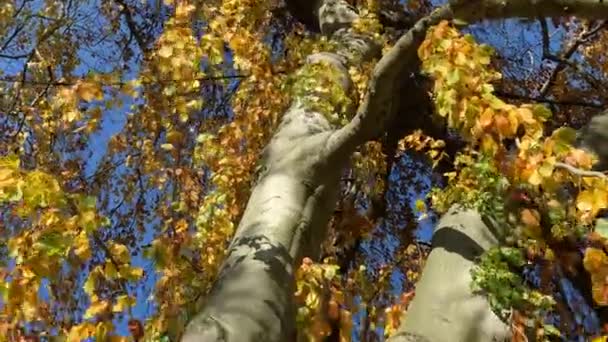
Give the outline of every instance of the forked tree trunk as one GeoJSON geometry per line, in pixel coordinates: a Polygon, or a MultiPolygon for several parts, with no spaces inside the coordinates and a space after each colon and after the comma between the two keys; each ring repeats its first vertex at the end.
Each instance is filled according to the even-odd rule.
{"type": "MultiPolygon", "coordinates": [[[[229,341],[234,342],[260,341],[271,342],[294,341],[294,268],[303,256],[318,257],[320,244],[325,239],[327,223],[335,205],[340,175],[354,149],[379,133],[388,117],[395,81],[415,61],[417,48],[429,27],[453,15],[451,7],[444,7],[417,22],[376,65],[365,99],[360,105],[353,120],[343,128],[337,129],[331,125],[323,114],[309,109],[297,99],[283,116],[279,127],[260,160],[261,173],[254,187],[243,217],[238,227],[220,274],[202,310],[188,325],[182,341],[195,342],[229,341]]],[[[496,237],[476,212],[459,210],[455,207],[440,222],[433,239],[434,247],[417,288],[417,295],[393,341],[467,342],[501,340],[508,336],[508,329],[491,311],[485,298],[471,293],[470,272],[474,257],[498,243],[496,237]]],[[[350,86],[348,66],[378,57],[379,48],[372,38],[355,34],[350,28],[358,14],[343,0],[288,0],[296,9],[309,8],[316,15],[322,33],[339,44],[338,53],[325,53],[309,56],[308,63],[328,63],[341,76],[340,85],[347,90],[350,86]]],[[[585,0],[451,0],[451,4],[459,17],[472,22],[485,18],[528,17],[580,14],[589,18],[608,18],[608,2],[585,0]]]]}
{"type": "MultiPolygon", "coordinates": [[[[346,166],[352,149],[346,149],[334,142],[335,129],[323,114],[307,108],[305,100],[316,101],[313,97],[324,95],[311,93],[308,98],[297,99],[283,116],[277,131],[266,148],[260,161],[261,171],[233,240],[227,257],[202,312],[193,319],[187,328],[183,341],[293,341],[295,336],[294,283],[294,267],[305,256],[316,258],[320,251],[320,246],[326,235],[327,224],[335,206],[341,173],[346,166]]],[[[314,5],[322,33],[339,44],[338,53],[320,53],[308,57],[307,64],[328,63],[339,76],[340,87],[348,89],[352,86],[348,70],[349,66],[379,56],[380,46],[368,37],[354,34],[350,27],[357,15],[345,1],[323,0],[314,5]]]]}

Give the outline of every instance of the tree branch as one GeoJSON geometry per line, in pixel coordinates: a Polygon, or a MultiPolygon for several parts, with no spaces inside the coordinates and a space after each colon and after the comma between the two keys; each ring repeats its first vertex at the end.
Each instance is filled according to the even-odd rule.
{"type": "Polygon", "coordinates": [[[581,70],[578,66],[571,62],[569,60],[583,43],[585,43],[591,37],[597,33],[602,29],[605,28],[608,22],[604,20],[592,29],[586,29],[577,36],[561,54],[560,56],[556,56],[550,53],[548,31],[545,19],[541,19],[541,27],[543,39],[543,58],[550,60],[557,63],[557,65],[552,71],[549,77],[542,86],[540,90],[540,97],[544,97],[548,92],[562,70],[567,66],[571,67],[582,74],[586,81],[592,86],[597,88],[598,84],[597,80],[593,79],[589,74],[581,70]]]}
{"type": "Polygon", "coordinates": [[[451,18],[452,12],[449,6],[444,6],[437,9],[428,16],[421,19],[404,35],[396,43],[387,54],[382,57],[375,67],[364,99],[358,109],[355,117],[345,126],[336,132],[330,141],[331,149],[343,151],[349,151],[372,138],[382,130],[389,116],[396,81],[410,65],[417,64],[417,48],[424,39],[429,28],[443,20],[451,18]]]}
{"type": "Polygon", "coordinates": [[[606,179],[608,176],[605,174],[601,172],[597,171],[593,171],[583,170],[570,165],[565,163],[557,162],[556,162],[554,167],[564,169],[571,173],[580,177],[585,177],[602,178],[606,179]]]}
{"type": "Polygon", "coordinates": [[[124,0],[114,0],[119,6],[121,10],[121,14],[125,17],[126,24],[130,31],[130,32],[135,39],[142,53],[145,54],[148,50],[147,44],[138,27],[132,15],[131,10],[124,0]]]}
{"type": "Polygon", "coordinates": [[[605,108],[605,104],[601,103],[596,103],[588,102],[573,100],[558,100],[541,97],[528,96],[520,94],[510,93],[500,91],[496,90],[498,91],[494,91],[494,94],[500,97],[516,100],[533,101],[531,102],[545,103],[553,105],[570,106],[587,107],[592,108],[601,109],[605,108]]]}
{"type": "MultiPolygon", "coordinates": [[[[368,91],[355,116],[348,124],[335,133],[329,143],[329,149],[336,153],[343,153],[352,151],[355,147],[371,139],[381,131],[390,114],[391,100],[394,95],[395,80],[417,59],[416,51],[419,45],[424,39],[427,29],[444,19],[457,18],[469,23],[486,19],[504,19],[513,17],[532,18],[575,15],[589,19],[608,18],[608,1],[586,0],[480,0],[476,1],[466,0],[451,0],[448,5],[438,8],[428,16],[421,19],[404,35],[400,38],[392,49],[377,63],[368,87],[368,91]]],[[[583,32],[565,52],[563,57],[567,57],[575,52],[579,45],[586,41],[589,37],[598,32],[606,23],[603,23],[593,29],[583,32]]]]}
{"type": "Polygon", "coordinates": [[[608,2],[600,0],[537,0],[533,1],[527,0],[450,0],[449,2],[455,13],[455,17],[468,22],[472,22],[489,19],[522,18],[534,19],[540,17],[562,17],[572,15],[588,19],[603,19],[608,18],[608,2]]]}

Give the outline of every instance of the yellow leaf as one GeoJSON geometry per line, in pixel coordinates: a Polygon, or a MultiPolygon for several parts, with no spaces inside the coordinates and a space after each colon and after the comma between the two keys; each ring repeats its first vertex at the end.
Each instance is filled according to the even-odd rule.
{"type": "Polygon", "coordinates": [[[498,149],[498,145],[495,140],[490,137],[489,135],[486,135],[482,137],[481,148],[485,153],[491,154],[496,153],[497,149],[498,149]]]}
{"type": "Polygon", "coordinates": [[[513,131],[510,123],[507,117],[506,117],[502,115],[495,116],[496,128],[498,132],[501,136],[506,137],[510,136],[516,133],[516,131],[513,131]]]}
{"type": "Polygon", "coordinates": [[[591,278],[592,284],[592,295],[595,303],[601,306],[608,306],[608,285],[606,282],[606,278],[608,275],[605,269],[602,273],[596,274],[592,274],[591,278]]]}
{"type": "Polygon", "coordinates": [[[168,45],[163,45],[158,51],[158,55],[164,58],[168,58],[172,56],[173,54],[173,47],[168,45]]]}
{"type": "Polygon", "coordinates": [[[133,267],[130,269],[129,276],[136,279],[140,279],[143,275],[143,268],[137,267],[133,267]]]}
{"type": "Polygon", "coordinates": [[[104,266],[104,274],[106,278],[110,279],[114,279],[117,277],[118,273],[115,266],[114,265],[111,261],[107,260],[104,266]]]}
{"type": "Polygon", "coordinates": [[[306,306],[312,309],[315,309],[320,304],[320,300],[318,294],[315,292],[309,292],[305,300],[306,306]]]}
{"type": "Polygon", "coordinates": [[[76,110],[68,110],[68,111],[64,113],[63,117],[66,121],[71,123],[72,122],[79,120],[81,118],[81,114],[80,111],[76,110]]]}
{"type": "Polygon", "coordinates": [[[534,169],[529,178],[528,177],[528,181],[531,185],[535,185],[536,186],[541,184],[542,182],[542,178],[540,174],[538,169],[534,169]]]}
{"type": "Polygon", "coordinates": [[[581,192],[580,192],[578,196],[577,195],[576,207],[581,211],[591,211],[593,208],[593,195],[591,191],[586,190],[581,192]]]}
{"type": "Polygon", "coordinates": [[[415,208],[418,213],[425,213],[427,210],[426,203],[421,199],[417,199],[415,203],[415,208]]]}
{"type": "Polygon", "coordinates": [[[1,169],[0,167],[0,188],[10,186],[16,183],[16,181],[14,178],[14,173],[12,170],[6,169],[1,169]]]}
{"type": "Polygon", "coordinates": [[[599,188],[597,188],[593,191],[595,203],[595,206],[598,211],[602,209],[604,209],[608,207],[608,193],[605,189],[599,188]]]}
{"type": "Polygon", "coordinates": [[[518,108],[518,113],[522,121],[527,124],[533,124],[537,122],[532,111],[528,108],[518,108]]]}
{"type": "Polygon", "coordinates": [[[525,225],[533,227],[537,227],[540,226],[540,215],[537,210],[529,209],[523,209],[521,213],[521,220],[525,225]]]}
{"type": "Polygon", "coordinates": [[[96,271],[94,269],[89,275],[83,286],[83,288],[86,294],[90,296],[93,296],[95,291],[96,283],[98,275],[96,271]]]}
{"type": "Polygon", "coordinates": [[[516,112],[514,111],[509,111],[508,114],[508,118],[510,126],[511,132],[517,132],[520,122],[519,123],[519,118],[516,112]]]}
{"type": "Polygon", "coordinates": [[[169,143],[166,143],[161,145],[161,149],[162,149],[166,151],[170,151],[174,150],[174,146],[173,145],[169,143]]]}
{"type": "Polygon", "coordinates": [[[71,327],[67,340],[69,342],[79,342],[88,339],[95,331],[95,325],[90,322],[83,322],[83,323],[71,327]]]}
{"type": "Polygon", "coordinates": [[[98,301],[92,301],[91,305],[89,307],[86,311],[83,316],[85,319],[89,319],[94,317],[106,311],[109,307],[109,303],[106,301],[100,300],[96,300],[98,301]]]}
{"type": "Polygon", "coordinates": [[[127,95],[133,97],[137,97],[138,95],[137,87],[141,85],[141,82],[138,80],[133,80],[126,82],[122,88],[122,91],[127,95]]]}
{"type": "Polygon", "coordinates": [[[529,209],[523,209],[521,213],[521,222],[525,225],[524,230],[527,235],[533,238],[539,238],[542,236],[542,232],[540,228],[540,215],[537,210],[529,209]]]}
{"type": "Polygon", "coordinates": [[[590,190],[585,190],[579,193],[576,203],[576,207],[581,211],[586,212],[591,212],[591,215],[595,215],[599,211],[608,207],[608,192],[604,189],[598,188],[590,190]]]}
{"type": "Polygon", "coordinates": [[[550,162],[544,162],[539,169],[539,173],[542,177],[547,178],[551,177],[553,173],[554,167],[554,163],[550,162]]]}
{"type": "Polygon", "coordinates": [[[594,160],[590,154],[581,149],[572,149],[567,157],[565,161],[569,164],[579,168],[588,169],[592,167],[594,160]]]}
{"type": "Polygon", "coordinates": [[[479,119],[479,122],[482,128],[485,129],[492,125],[493,120],[494,116],[494,112],[491,108],[487,108],[482,114],[479,119]]]}
{"type": "Polygon", "coordinates": [[[31,287],[29,292],[25,294],[24,299],[21,303],[21,309],[25,319],[29,321],[35,319],[38,315],[38,297],[35,291],[37,289],[31,289],[31,287]]]}
{"type": "Polygon", "coordinates": [[[127,295],[122,295],[117,297],[116,302],[113,306],[112,309],[113,312],[122,312],[135,304],[135,299],[127,295]]]}
{"type": "Polygon", "coordinates": [[[116,243],[112,243],[109,248],[113,256],[117,262],[124,263],[129,263],[130,261],[130,253],[128,249],[125,245],[116,243]]]}
{"type": "Polygon", "coordinates": [[[104,322],[99,322],[96,327],[95,336],[94,336],[96,341],[106,341],[109,339],[108,332],[112,331],[114,328],[112,323],[108,321],[102,321],[104,322]]]}
{"type": "Polygon", "coordinates": [[[85,101],[89,102],[93,100],[103,100],[103,94],[100,83],[88,81],[83,81],[76,84],[76,92],[80,98],[85,101]]]}

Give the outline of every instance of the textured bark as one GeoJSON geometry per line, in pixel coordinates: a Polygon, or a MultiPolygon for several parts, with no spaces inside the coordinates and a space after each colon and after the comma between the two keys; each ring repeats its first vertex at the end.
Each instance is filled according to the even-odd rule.
{"type": "MultiPolygon", "coordinates": [[[[295,341],[293,293],[294,287],[294,266],[305,256],[316,257],[326,234],[326,226],[336,201],[340,173],[354,149],[379,133],[390,115],[396,81],[415,62],[417,49],[429,27],[456,14],[461,18],[471,21],[487,18],[554,16],[576,13],[593,18],[608,17],[608,4],[595,0],[486,0],[482,1],[458,0],[435,11],[432,15],[417,22],[376,65],[364,102],[357,109],[355,118],[342,129],[333,128],[323,114],[307,109],[301,101],[295,101],[283,117],[278,129],[259,162],[262,169],[217,280],[202,310],[188,325],[182,341],[295,341]]],[[[470,270],[474,263],[474,257],[498,243],[497,236],[475,212],[454,208],[442,220],[433,238],[434,247],[417,288],[417,294],[400,329],[390,341],[483,341],[500,340],[509,336],[506,326],[493,314],[484,298],[470,293],[470,270]]],[[[349,65],[378,56],[379,48],[371,38],[356,34],[349,28],[358,15],[344,0],[291,0],[292,8],[314,10],[321,33],[342,45],[337,53],[321,53],[309,57],[307,63],[327,63],[342,75],[341,83],[345,89],[351,86],[347,70],[349,65]]]]}
{"type": "MultiPolygon", "coordinates": [[[[295,312],[292,298],[294,290],[294,266],[305,256],[316,258],[326,234],[327,223],[336,203],[340,176],[352,151],[337,150],[329,138],[336,132],[323,114],[309,109],[297,98],[283,117],[277,131],[266,148],[260,161],[261,171],[233,240],[219,276],[202,310],[188,325],[182,341],[295,341],[295,312]]],[[[340,75],[341,86],[346,89],[352,86],[348,70],[349,65],[379,56],[380,46],[371,38],[354,33],[350,27],[357,14],[347,2],[338,0],[325,0],[315,3],[321,32],[341,45],[337,53],[320,53],[308,57],[307,64],[323,63],[331,65],[340,75]]]]}
{"type": "Polygon", "coordinates": [[[325,227],[335,203],[341,167],[346,159],[325,154],[327,139],[332,132],[325,118],[319,114],[305,110],[301,105],[294,104],[284,116],[281,126],[265,151],[262,163],[265,169],[253,191],[219,276],[202,312],[189,325],[184,341],[288,341],[294,332],[293,281],[293,265],[302,255],[315,255],[325,232],[325,227]]]}

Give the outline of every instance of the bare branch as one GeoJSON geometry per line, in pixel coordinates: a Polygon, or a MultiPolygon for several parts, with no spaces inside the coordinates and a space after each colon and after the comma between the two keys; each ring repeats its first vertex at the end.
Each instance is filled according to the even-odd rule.
{"type": "Polygon", "coordinates": [[[562,17],[571,15],[589,19],[603,19],[608,18],[608,2],[600,0],[537,0],[533,1],[527,0],[450,0],[449,2],[455,13],[455,17],[470,22],[489,19],[524,18],[535,19],[541,17],[562,17]]]}
{"type": "Polygon", "coordinates": [[[542,86],[540,90],[540,97],[544,97],[549,91],[561,71],[565,69],[566,66],[569,66],[581,73],[587,82],[594,87],[598,87],[598,82],[577,66],[570,62],[569,60],[582,44],[586,42],[594,35],[607,26],[608,21],[602,21],[592,29],[585,29],[573,40],[560,56],[556,56],[550,53],[549,49],[548,32],[546,24],[543,18],[541,21],[541,27],[543,34],[543,58],[548,59],[557,63],[557,66],[552,71],[549,77],[542,86]]]}
{"type": "Polygon", "coordinates": [[[0,58],[11,59],[12,59],[16,60],[26,58],[31,54],[27,53],[26,54],[14,55],[0,54],[0,58]]]}
{"type": "Polygon", "coordinates": [[[148,49],[146,42],[132,15],[131,10],[125,2],[124,0],[115,0],[121,9],[121,13],[125,18],[126,24],[129,29],[131,34],[135,39],[139,47],[142,52],[142,54],[149,50],[148,49]]]}
{"type": "Polygon", "coordinates": [[[606,107],[606,105],[602,103],[598,103],[588,102],[573,100],[559,100],[542,97],[527,96],[525,95],[505,92],[499,91],[495,91],[494,94],[500,97],[516,100],[521,100],[534,102],[541,103],[546,103],[552,105],[568,106],[587,107],[591,108],[602,109],[606,107]]]}
{"type": "Polygon", "coordinates": [[[557,162],[556,162],[554,167],[564,169],[571,173],[580,177],[590,177],[608,179],[607,175],[601,172],[597,171],[593,171],[583,170],[570,165],[565,163],[557,162]]]}

